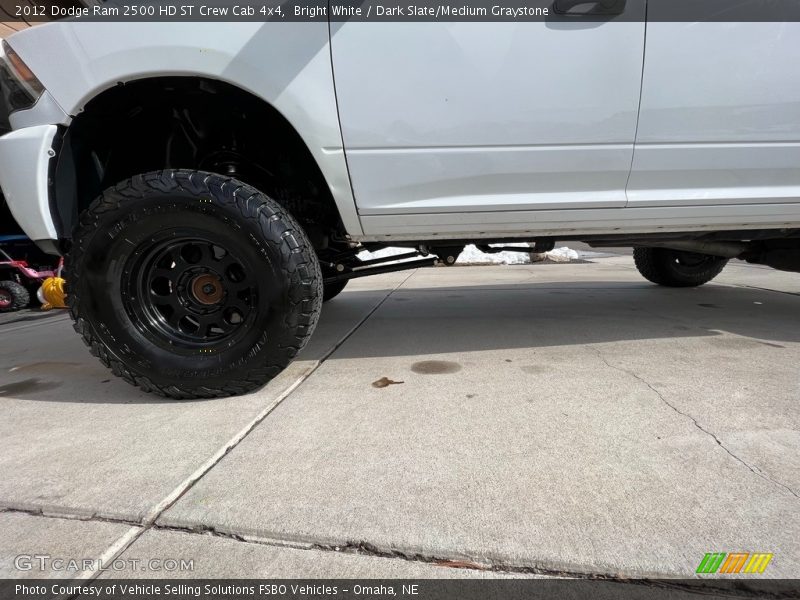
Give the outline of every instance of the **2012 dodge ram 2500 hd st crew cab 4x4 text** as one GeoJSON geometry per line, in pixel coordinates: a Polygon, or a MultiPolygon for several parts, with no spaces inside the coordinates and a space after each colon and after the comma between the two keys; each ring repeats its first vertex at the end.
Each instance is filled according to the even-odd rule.
{"type": "MultiPolygon", "coordinates": [[[[553,19],[546,22],[447,23],[443,22],[124,23],[54,22],[19,32],[4,42],[0,73],[10,129],[0,140],[0,184],[16,222],[43,248],[66,255],[68,300],[75,328],[98,358],[118,375],[148,391],[175,398],[214,397],[251,391],[274,377],[296,356],[314,330],[323,301],[336,296],[351,278],[439,262],[450,265],[465,245],[528,241],[541,251],[560,239],[633,248],[638,269],[649,281],[666,286],[695,286],[710,281],[732,257],[796,272],[800,265],[800,23],[647,22],[643,19],[553,19]],[[407,246],[411,262],[358,261],[360,250],[407,246]]],[[[626,0],[624,11],[642,11],[646,0],[626,0]]]]}

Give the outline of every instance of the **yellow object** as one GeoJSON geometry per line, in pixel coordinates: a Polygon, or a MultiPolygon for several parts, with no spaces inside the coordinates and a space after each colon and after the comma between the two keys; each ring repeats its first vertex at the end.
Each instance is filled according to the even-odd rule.
{"type": "Polygon", "coordinates": [[[42,310],[49,310],[55,308],[66,308],[65,298],[66,296],[64,289],[65,280],[60,277],[50,277],[45,279],[40,289],[40,300],[42,300],[42,310]]]}

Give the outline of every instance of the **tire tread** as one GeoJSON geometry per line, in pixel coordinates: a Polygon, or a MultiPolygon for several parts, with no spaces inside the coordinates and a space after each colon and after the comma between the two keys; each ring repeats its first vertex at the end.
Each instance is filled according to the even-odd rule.
{"type": "Polygon", "coordinates": [[[633,258],[638,271],[649,281],[658,285],[669,287],[696,287],[709,282],[721,273],[728,261],[724,259],[710,262],[705,268],[691,275],[680,273],[671,267],[672,251],[662,248],[635,247],[633,251],[633,258]]]}
{"type": "Polygon", "coordinates": [[[10,312],[22,309],[30,305],[31,299],[29,291],[24,286],[17,282],[12,280],[4,280],[0,282],[0,287],[8,291],[12,298],[12,304],[7,308],[3,309],[0,312],[10,312]]]}
{"type": "Polygon", "coordinates": [[[74,243],[66,259],[67,302],[74,328],[94,355],[117,376],[146,392],[173,399],[214,398],[243,394],[257,389],[280,373],[296,356],[307,343],[317,324],[322,296],[322,282],[318,263],[313,248],[296,220],[273,200],[254,189],[231,178],[206,172],[176,169],[153,172],[135,176],[104,191],[81,215],[73,235],[74,243]],[[198,197],[207,196],[217,202],[227,203],[238,210],[242,218],[256,223],[269,244],[279,239],[283,263],[293,283],[290,295],[291,309],[284,313],[282,338],[274,343],[274,351],[270,352],[266,364],[250,368],[242,375],[237,373],[236,380],[212,388],[202,382],[192,386],[190,381],[166,385],[157,385],[143,373],[132,370],[107,347],[82,314],[82,299],[68,282],[80,280],[82,260],[88,241],[100,231],[99,220],[103,214],[120,210],[123,204],[141,200],[154,193],[169,193],[179,191],[198,197]]]}

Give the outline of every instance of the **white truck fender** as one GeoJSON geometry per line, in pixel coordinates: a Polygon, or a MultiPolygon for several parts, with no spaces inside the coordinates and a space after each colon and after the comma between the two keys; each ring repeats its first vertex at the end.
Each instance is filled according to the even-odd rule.
{"type": "Polygon", "coordinates": [[[163,76],[198,76],[223,81],[255,95],[271,105],[295,128],[316,161],[330,189],[347,232],[355,237],[362,234],[348,175],[338,117],[330,55],[328,25],[322,22],[282,23],[99,23],[70,21],[51,23],[17,33],[8,41],[67,115],[76,116],[89,101],[103,91],[120,83],[163,76]]]}

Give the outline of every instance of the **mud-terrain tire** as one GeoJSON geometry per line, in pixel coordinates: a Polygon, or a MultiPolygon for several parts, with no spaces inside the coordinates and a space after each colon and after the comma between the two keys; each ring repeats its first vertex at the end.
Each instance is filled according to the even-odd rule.
{"type": "Polygon", "coordinates": [[[19,283],[9,280],[0,281],[0,312],[13,312],[27,307],[30,303],[30,295],[27,289],[19,283]]]}
{"type": "Polygon", "coordinates": [[[720,274],[729,259],[707,255],[661,248],[652,248],[636,247],[633,252],[635,264],[640,273],[648,280],[659,285],[671,287],[694,287],[702,285],[710,281],[720,274]]]}
{"type": "Polygon", "coordinates": [[[322,280],[315,252],[298,223],[277,203],[254,188],[230,178],[206,172],[167,170],[135,176],[105,191],[81,214],[66,263],[67,300],[74,326],[94,354],[119,377],[145,391],[175,399],[212,398],[240,394],[257,389],[280,373],[306,344],[318,320],[322,298],[322,280]]]}

